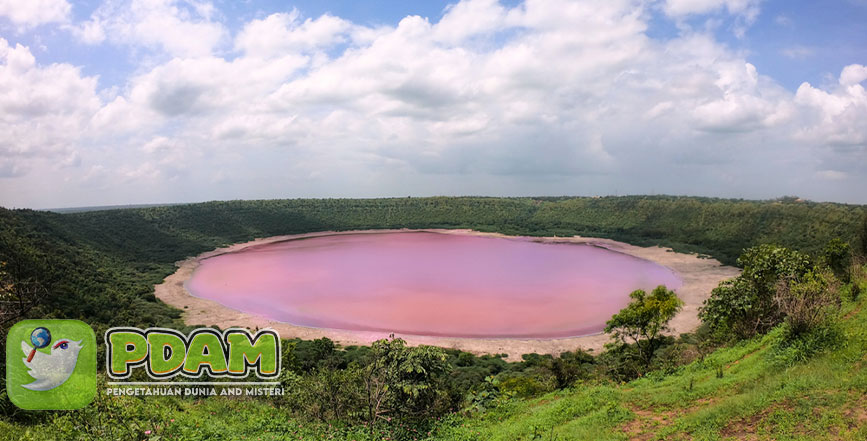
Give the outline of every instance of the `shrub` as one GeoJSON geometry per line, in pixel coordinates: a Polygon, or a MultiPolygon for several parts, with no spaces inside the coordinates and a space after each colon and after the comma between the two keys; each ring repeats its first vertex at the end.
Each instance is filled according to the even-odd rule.
{"type": "Polygon", "coordinates": [[[799,280],[785,278],[778,283],[775,300],[792,336],[799,336],[827,323],[833,315],[840,307],[839,284],[831,273],[819,270],[814,270],[806,274],[799,280]]]}
{"type": "Polygon", "coordinates": [[[784,323],[769,354],[773,363],[782,366],[789,366],[806,361],[824,351],[838,347],[844,339],[844,334],[840,328],[840,322],[828,321],[820,325],[799,334],[794,333],[792,329],[788,324],[784,323]]]}
{"type": "Polygon", "coordinates": [[[686,363],[685,359],[688,357],[686,353],[688,345],[682,342],[675,342],[674,337],[669,337],[667,344],[661,344],[655,353],[652,364],[652,369],[666,375],[674,373],[678,368],[686,363]]]}
{"type": "Polygon", "coordinates": [[[551,388],[534,375],[518,374],[520,375],[509,375],[499,381],[499,390],[508,396],[512,396],[522,398],[527,398],[543,394],[551,391],[551,388]]]}
{"type": "Polygon", "coordinates": [[[811,263],[809,257],[799,252],[773,245],[761,245],[746,250],[738,260],[738,264],[744,268],[740,276],[723,282],[714,290],[699,311],[699,317],[719,337],[726,339],[740,339],[747,338],[759,333],[764,333],[782,321],[783,315],[778,309],[775,299],[778,281],[782,279],[797,280],[811,269],[811,263]]]}
{"type": "Polygon", "coordinates": [[[615,381],[623,382],[637,378],[644,374],[648,369],[640,355],[635,344],[618,344],[610,343],[606,345],[606,350],[598,358],[598,362],[602,368],[606,376],[615,381]]]}
{"type": "Polygon", "coordinates": [[[502,392],[499,386],[501,382],[495,377],[491,376],[487,376],[482,383],[475,387],[467,396],[467,406],[464,410],[468,412],[479,412],[496,407],[503,402],[511,398],[508,394],[502,392]]]}
{"type": "Polygon", "coordinates": [[[553,374],[559,389],[567,388],[577,381],[589,379],[592,375],[595,363],[595,360],[593,356],[579,349],[573,352],[562,352],[559,357],[552,360],[550,369],[553,374]]]}

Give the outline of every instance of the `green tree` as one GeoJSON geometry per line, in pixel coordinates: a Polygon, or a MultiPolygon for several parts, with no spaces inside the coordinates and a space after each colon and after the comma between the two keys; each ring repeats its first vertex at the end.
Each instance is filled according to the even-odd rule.
{"type": "Polygon", "coordinates": [[[849,283],[851,279],[852,251],[849,244],[838,238],[833,238],[826,246],[823,253],[823,262],[842,283],[849,283]]]}
{"type": "Polygon", "coordinates": [[[867,214],[866,212],[860,226],[860,236],[859,241],[860,255],[867,257],[867,214]]]}
{"type": "Polygon", "coordinates": [[[648,294],[642,290],[636,290],[630,294],[631,301],[628,306],[613,316],[607,323],[605,332],[612,333],[614,338],[622,344],[634,343],[645,366],[649,366],[663,332],[668,329],[667,324],[677,313],[682,307],[683,303],[674,292],[661,285],[648,294]]]}
{"type": "Polygon", "coordinates": [[[699,316],[714,332],[716,336],[725,339],[741,339],[765,332],[782,321],[783,316],[778,307],[775,298],[779,281],[785,279],[797,281],[812,268],[809,257],[799,252],[773,245],[761,245],[746,250],[738,260],[738,264],[744,268],[740,276],[723,282],[714,290],[699,311],[699,316]]]}
{"type": "Polygon", "coordinates": [[[407,347],[404,340],[397,338],[377,340],[371,346],[370,358],[362,373],[362,378],[366,404],[366,419],[372,434],[377,422],[384,418],[396,417],[404,419],[422,419],[446,410],[437,405],[441,394],[444,394],[442,380],[449,367],[446,354],[442,349],[430,346],[407,347]]]}

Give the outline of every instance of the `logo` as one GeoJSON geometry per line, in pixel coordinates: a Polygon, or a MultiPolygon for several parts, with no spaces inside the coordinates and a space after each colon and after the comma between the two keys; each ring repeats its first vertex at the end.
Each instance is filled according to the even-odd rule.
{"type": "Polygon", "coordinates": [[[261,379],[274,379],[280,374],[280,340],[276,331],[268,329],[258,331],[254,336],[246,329],[228,329],[221,333],[211,328],[198,328],[186,336],[175,330],[163,328],[149,328],[145,330],[134,328],[111,328],[105,333],[106,351],[106,371],[112,379],[127,379],[135,368],[144,367],[149,377],[156,379],[164,379],[180,375],[196,379],[206,373],[210,377],[244,378],[253,373],[261,379]]]}
{"type": "Polygon", "coordinates": [[[83,408],[92,401],[96,392],[96,337],[90,326],[78,320],[26,320],[16,323],[9,331],[6,344],[7,382],[7,393],[11,401],[20,408],[31,410],[65,410],[83,408]]]}

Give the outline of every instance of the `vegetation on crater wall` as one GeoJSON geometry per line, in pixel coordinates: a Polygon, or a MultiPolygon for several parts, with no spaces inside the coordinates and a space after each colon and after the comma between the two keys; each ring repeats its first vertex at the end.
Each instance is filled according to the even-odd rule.
{"type": "MultiPolygon", "coordinates": [[[[400,379],[375,368],[377,358],[371,347],[336,348],[331,341],[294,341],[285,381],[302,393],[286,402],[205,400],[206,404],[190,399],[154,401],[221,426],[208,413],[217,411],[233,422],[226,433],[247,433],[255,419],[273,411],[289,416],[288,422],[262,423],[260,435],[277,439],[331,435],[360,439],[424,437],[427,428],[447,439],[477,439],[451,423],[480,427],[505,411],[520,419],[527,399],[551,392],[554,397],[585,398],[604,409],[608,419],[598,429],[630,419],[629,403],[618,398],[630,394],[609,384],[641,376],[684,383],[683,372],[712,370],[724,382],[726,367],[708,365],[737,351],[744,343],[712,353],[720,334],[766,345],[769,337],[753,336],[767,331],[776,341],[767,351],[768,363],[801,363],[843,341],[844,346],[860,340],[835,328],[839,308],[826,305],[842,298],[844,312],[864,285],[861,272],[834,297],[824,297],[833,278],[843,277],[849,243],[858,248],[858,228],[867,229],[862,207],[791,200],[765,202],[660,196],[608,198],[414,198],[401,199],[238,201],[60,214],[27,210],[0,210],[0,261],[5,262],[3,285],[45,293],[42,301],[22,306],[30,317],[83,318],[100,334],[109,326],[166,326],[186,330],[178,312],[153,298],[153,286],[174,270],[174,262],[220,246],[266,236],[316,231],[376,228],[468,228],[512,234],[598,236],[644,245],[661,244],[680,250],[705,253],[731,264],[749,247],[741,260],[746,275],[719,288],[706,309],[706,326],[694,334],[664,338],[642,357],[642,369],[634,369],[634,346],[625,344],[595,357],[579,351],[558,356],[529,354],[522,363],[508,363],[495,356],[477,357],[457,351],[445,351],[445,374],[400,379]],[[387,381],[404,382],[426,399],[399,410],[393,397],[377,419],[359,403],[387,381]],[[818,302],[825,314],[817,320],[797,313],[814,309],[809,301],[818,302]],[[237,411],[243,411],[251,421],[237,420],[237,411]],[[404,415],[387,421],[387,412],[404,415]],[[421,409],[434,412],[410,417],[421,409]],[[813,267],[818,261],[828,272],[813,267]],[[853,241],[829,242],[838,237],[853,241]]],[[[100,399],[96,407],[114,413],[110,420],[119,423],[123,417],[133,438],[142,437],[145,426],[157,431],[147,420],[179,414],[154,409],[136,399],[100,399]],[[126,414],[125,408],[139,408],[141,415],[126,414]]],[[[52,413],[49,419],[72,434],[106,437],[92,414],[52,413]]],[[[28,430],[45,435],[43,421],[14,409],[0,396],[1,411],[13,419],[0,422],[0,432],[28,430]]],[[[190,439],[207,438],[194,417],[178,419],[185,421],[170,432],[165,422],[158,431],[190,439]]],[[[437,354],[418,354],[424,365],[438,372],[437,354]]],[[[705,387],[704,379],[690,378],[688,390],[705,387]]],[[[511,429],[505,425],[490,430],[508,438],[511,429]]],[[[398,360],[416,353],[394,350],[398,360]]],[[[572,424],[583,421],[579,411],[572,424]]]]}

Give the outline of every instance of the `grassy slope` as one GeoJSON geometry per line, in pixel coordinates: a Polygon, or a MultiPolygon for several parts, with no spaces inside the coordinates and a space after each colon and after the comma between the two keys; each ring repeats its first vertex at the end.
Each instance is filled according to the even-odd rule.
{"type": "Polygon", "coordinates": [[[536,433],[544,439],[592,439],[596,440],[657,439],[798,439],[803,440],[826,439],[867,440],[867,320],[866,295],[857,302],[845,304],[842,311],[845,340],[840,346],[803,363],[786,364],[777,346],[780,331],[711,353],[703,362],[694,362],[671,375],[645,378],[622,385],[599,385],[552,393],[537,399],[512,402],[481,416],[459,420],[440,431],[439,438],[446,440],[505,440],[532,439],[536,433]],[[723,366],[723,378],[716,377],[718,366],[723,366]]]}

